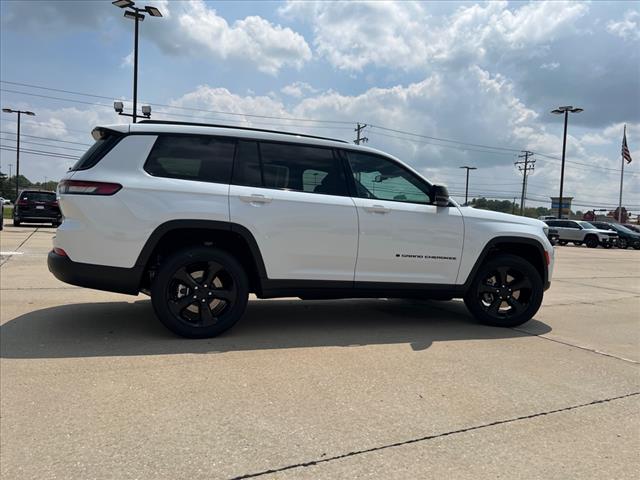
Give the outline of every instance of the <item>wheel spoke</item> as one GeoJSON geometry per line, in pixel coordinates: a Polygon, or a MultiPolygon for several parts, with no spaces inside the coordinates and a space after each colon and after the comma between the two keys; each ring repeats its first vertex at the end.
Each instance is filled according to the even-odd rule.
{"type": "Polygon", "coordinates": [[[487,293],[495,294],[496,292],[496,287],[485,284],[480,284],[478,288],[478,293],[482,294],[487,293]]]}
{"type": "Polygon", "coordinates": [[[524,305],[523,305],[517,300],[512,297],[511,297],[507,299],[508,306],[509,305],[513,310],[512,314],[520,314],[524,309],[524,305]]]}
{"type": "Polygon", "coordinates": [[[214,299],[219,299],[223,300],[227,302],[231,302],[235,300],[236,294],[235,289],[215,289],[211,291],[211,292],[214,299]]]}
{"type": "Polygon", "coordinates": [[[191,288],[198,286],[198,284],[195,280],[187,271],[185,267],[184,267],[175,272],[173,277],[174,279],[191,288]]]}
{"type": "Polygon", "coordinates": [[[201,326],[207,326],[215,323],[215,317],[213,317],[211,310],[208,303],[199,303],[199,309],[201,326]]]}
{"type": "Polygon", "coordinates": [[[170,309],[177,315],[180,316],[181,312],[195,301],[191,296],[185,296],[181,298],[176,300],[172,300],[168,301],[170,309]]]}
{"type": "Polygon", "coordinates": [[[498,267],[497,270],[498,274],[497,275],[497,279],[501,286],[502,285],[506,285],[507,278],[508,274],[508,267],[498,267]]]}
{"type": "Polygon", "coordinates": [[[495,295],[493,300],[489,306],[487,310],[490,314],[495,315],[497,315],[501,304],[502,302],[502,298],[497,295],[495,295]]]}
{"type": "Polygon", "coordinates": [[[218,274],[222,269],[222,267],[218,263],[214,262],[209,262],[205,273],[203,277],[203,281],[205,285],[211,285],[214,280],[218,274]]]}
{"type": "Polygon", "coordinates": [[[531,289],[532,285],[530,281],[527,277],[524,277],[519,280],[513,282],[513,283],[509,284],[509,286],[513,291],[517,291],[523,289],[531,289]]]}

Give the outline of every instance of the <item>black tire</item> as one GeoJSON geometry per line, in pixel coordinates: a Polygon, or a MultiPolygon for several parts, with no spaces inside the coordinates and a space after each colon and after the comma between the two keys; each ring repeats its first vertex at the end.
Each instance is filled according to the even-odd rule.
{"type": "Polygon", "coordinates": [[[568,243],[568,241],[564,240],[558,240],[558,244],[561,246],[566,246],[568,243]]]}
{"type": "Polygon", "coordinates": [[[597,248],[599,244],[598,238],[594,235],[590,235],[585,239],[585,243],[588,248],[597,248]]]}
{"type": "Polygon", "coordinates": [[[583,244],[583,242],[579,242],[579,241],[577,242],[573,242],[575,246],[582,246],[583,244]]]}
{"type": "Polygon", "coordinates": [[[558,241],[557,237],[549,237],[549,241],[552,246],[555,246],[558,242],[558,241]]]}
{"type": "Polygon", "coordinates": [[[243,316],[248,300],[248,282],[246,274],[239,262],[227,252],[213,248],[203,247],[192,247],[175,253],[167,258],[159,268],[151,288],[151,301],[157,316],[166,327],[177,335],[190,338],[208,338],[218,335],[230,328],[243,316]]]}
{"type": "Polygon", "coordinates": [[[13,221],[13,225],[16,226],[20,226],[21,223],[19,219],[14,218],[13,221]]]}
{"type": "Polygon", "coordinates": [[[628,244],[627,240],[623,238],[619,238],[617,243],[617,247],[621,249],[627,249],[629,245],[628,244]]]}
{"type": "Polygon", "coordinates": [[[612,248],[612,244],[608,242],[604,243],[602,243],[602,247],[605,249],[610,249],[612,248]]]}
{"type": "Polygon", "coordinates": [[[542,302],[544,289],[542,280],[539,273],[530,263],[518,256],[507,254],[501,254],[487,260],[479,269],[464,299],[465,304],[474,317],[484,324],[501,327],[515,327],[528,321],[536,314],[542,302]]]}
{"type": "Polygon", "coordinates": [[[637,241],[633,243],[632,248],[636,250],[640,250],[640,241],[637,241]]]}

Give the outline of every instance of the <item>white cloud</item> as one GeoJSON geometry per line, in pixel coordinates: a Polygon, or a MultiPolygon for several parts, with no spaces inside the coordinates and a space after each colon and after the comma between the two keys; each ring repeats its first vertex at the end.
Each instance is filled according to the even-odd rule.
{"type": "Polygon", "coordinates": [[[120,67],[123,68],[133,67],[134,54],[133,50],[132,52],[127,55],[128,56],[123,57],[120,67]]]}
{"type": "Polygon", "coordinates": [[[300,68],[311,59],[311,51],[303,36],[288,28],[273,24],[260,16],[249,16],[230,24],[213,9],[209,8],[202,0],[191,0],[188,4],[168,3],[163,7],[170,19],[170,24],[153,30],[153,38],[163,47],[174,53],[187,51],[200,56],[210,54],[222,60],[233,59],[240,61],[250,61],[261,71],[273,75],[285,66],[300,68]]]}
{"type": "Polygon", "coordinates": [[[300,98],[309,93],[316,93],[319,91],[307,83],[297,81],[287,85],[281,89],[281,92],[286,95],[296,98],[300,98]]]}
{"type": "Polygon", "coordinates": [[[428,66],[432,62],[464,63],[470,59],[481,60],[491,53],[500,54],[533,45],[543,45],[561,36],[570,34],[574,23],[588,11],[586,4],[573,2],[535,2],[510,10],[506,1],[457,8],[450,16],[433,18],[429,13],[430,5],[416,2],[289,2],[278,11],[286,18],[310,19],[314,32],[314,44],[317,52],[337,68],[358,72],[368,65],[409,69],[428,66]]]}
{"type": "Polygon", "coordinates": [[[635,41],[640,40],[640,12],[633,10],[628,10],[625,14],[622,20],[618,21],[610,20],[606,25],[607,32],[627,40],[633,40],[635,41]]]}
{"type": "Polygon", "coordinates": [[[555,70],[559,68],[560,64],[559,62],[550,62],[548,63],[544,63],[540,65],[540,68],[544,70],[548,70],[551,71],[555,70]]]}

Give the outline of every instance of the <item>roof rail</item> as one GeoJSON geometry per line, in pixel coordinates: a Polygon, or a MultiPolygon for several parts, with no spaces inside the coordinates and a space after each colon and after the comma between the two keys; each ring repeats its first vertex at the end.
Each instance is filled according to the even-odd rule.
{"type": "Polygon", "coordinates": [[[281,134],[316,139],[333,141],[343,143],[350,143],[344,140],[326,137],[317,136],[299,133],[247,127],[218,124],[174,121],[164,120],[156,120],[145,119],[136,123],[143,124],[174,125],[193,126],[215,127],[220,128],[234,129],[281,134]]]}

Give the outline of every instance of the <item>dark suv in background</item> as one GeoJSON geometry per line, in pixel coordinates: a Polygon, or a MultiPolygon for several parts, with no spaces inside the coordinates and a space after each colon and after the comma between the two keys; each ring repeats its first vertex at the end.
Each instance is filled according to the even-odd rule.
{"type": "Polygon", "coordinates": [[[618,234],[618,242],[617,244],[618,248],[627,249],[625,248],[632,247],[637,250],[640,249],[640,233],[637,233],[622,225],[613,223],[595,221],[589,222],[598,229],[614,231],[618,234]]]}
{"type": "Polygon", "coordinates": [[[20,193],[14,207],[13,214],[13,222],[14,226],[19,226],[22,222],[39,223],[51,223],[55,228],[62,222],[62,215],[58,203],[55,192],[35,190],[23,190],[20,193]]]}

